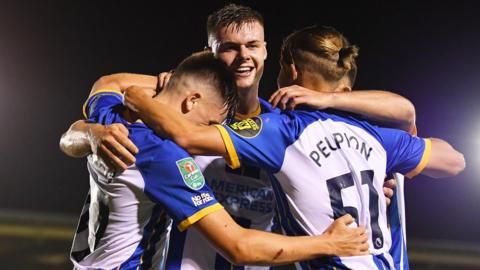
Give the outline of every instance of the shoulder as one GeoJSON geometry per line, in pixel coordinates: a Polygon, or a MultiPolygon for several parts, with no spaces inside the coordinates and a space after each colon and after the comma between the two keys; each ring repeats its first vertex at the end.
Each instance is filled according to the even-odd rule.
{"type": "Polygon", "coordinates": [[[267,101],[261,98],[259,98],[260,107],[261,109],[261,113],[279,113],[282,111],[278,108],[272,108],[271,104],[267,101]]]}
{"type": "Polygon", "coordinates": [[[191,157],[186,151],[174,142],[168,139],[163,138],[154,133],[155,132],[142,123],[135,123],[128,126],[130,138],[139,149],[139,152],[136,157],[137,161],[136,164],[147,162],[157,162],[166,163],[188,157],[191,157]]]}

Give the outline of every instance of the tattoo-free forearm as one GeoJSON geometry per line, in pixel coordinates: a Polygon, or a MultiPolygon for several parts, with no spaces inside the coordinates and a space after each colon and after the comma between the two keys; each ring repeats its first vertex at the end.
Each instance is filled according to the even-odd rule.
{"type": "Polygon", "coordinates": [[[99,78],[95,83],[92,88],[91,93],[92,93],[101,89],[111,89],[120,91],[124,91],[128,88],[132,86],[136,86],[147,89],[156,89],[158,81],[158,77],[154,76],[140,74],[126,73],[115,73],[117,74],[106,75],[99,78]]]}
{"type": "Polygon", "coordinates": [[[240,265],[275,265],[289,263],[296,261],[312,259],[319,256],[334,255],[334,249],[325,235],[312,237],[291,237],[250,229],[246,229],[241,227],[233,221],[226,211],[222,210],[204,217],[193,226],[202,233],[219,251],[226,258],[232,263],[240,265]]]}
{"type": "Polygon", "coordinates": [[[212,126],[201,126],[194,123],[185,118],[182,114],[176,111],[171,107],[154,99],[148,98],[144,98],[135,104],[138,116],[158,134],[170,138],[192,155],[226,155],[226,148],[218,130],[212,126]]]}
{"type": "Polygon", "coordinates": [[[331,108],[347,111],[359,114],[369,119],[390,127],[401,129],[409,132],[413,130],[415,123],[415,109],[412,103],[407,99],[399,95],[385,91],[373,90],[357,91],[334,93],[333,95],[331,108]]]}

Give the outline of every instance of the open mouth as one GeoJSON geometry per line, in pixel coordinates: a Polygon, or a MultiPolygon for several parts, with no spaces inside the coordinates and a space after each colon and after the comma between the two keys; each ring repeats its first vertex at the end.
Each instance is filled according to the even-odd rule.
{"type": "Polygon", "coordinates": [[[244,66],[242,67],[237,67],[239,68],[235,69],[235,73],[237,76],[246,77],[250,75],[254,69],[254,67],[250,67],[244,66]]]}

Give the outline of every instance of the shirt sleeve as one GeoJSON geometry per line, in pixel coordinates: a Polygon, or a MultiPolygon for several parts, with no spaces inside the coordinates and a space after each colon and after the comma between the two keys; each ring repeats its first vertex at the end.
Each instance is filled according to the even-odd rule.
{"type": "Polygon", "coordinates": [[[277,172],[281,168],[284,158],[286,147],[291,144],[295,136],[295,122],[287,116],[273,113],[268,113],[255,117],[246,119],[242,121],[227,125],[216,125],[217,129],[219,130],[227,150],[227,155],[225,158],[227,164],[234,169],[239,167],[243,164],[261,167],[271,172],[277,172]]]}
{"type": "Polygon", "coordinates": [[[123,105],[123,95],[120,91],[116,90],[108,89],[101,89],[91,94],[85,103],[83,107],[83,114],[86,119],[91,122],[101,123],[106,124],[110,123],[112,115],[108,114],[117,106],[123,105]]]}
{"type": "Polygon", "coordinates": [[[409,178],[412,178],[422,172],[429,160],[431,148],[431,141],[428,139],[420,138],[399,130],[387,128],[379,128],[380,134],[383,141],[383,145],[387,153],[387,173],[397,172],[405,175],[409,178]]]}
{"type": "Polygon", "coordinates": [[[191,156],[178,146],[170,141],[164,141],[160,146],[151,148],[144,153],[149,161],[136,163],[145,180],[145,193],[155,202],[161,204],[172,218],[180,231],[186,230],[190,226],[207,215],[224,208],[215,198],[213,191],[209,188],[200,169],[191,156]]]}

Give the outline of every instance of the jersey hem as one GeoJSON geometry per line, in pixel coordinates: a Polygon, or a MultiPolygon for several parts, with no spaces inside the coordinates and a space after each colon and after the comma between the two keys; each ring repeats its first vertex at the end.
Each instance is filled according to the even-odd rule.
{"type": "Polygon", "coordinates": [[[182,232],[202,218],[211,213],[215,212],[224,208],[220,203],[216,203],[212,205],[202,209],[189,217],[185,219],[177,225],[177,227],[181,233],[182,232]]]}
{"type": "Polygon", "coordinates": [[[85,119],[88,119],[87,110],[86,112],[88,102],[89,102],[92,97],[98,94],[103,93],[114,93],[122,95],[123,98],[123,94],[121,91],[113,89],[102,88],[102,89],[97,90],[90,94],[86,101],[85,102],[82,107],[82,112],[85,119]]]}
{"type": "Polygon", "coordinates": [[[227,152],[227,154],[224,158],[228,166],[232,168],[232,169],[236,169],[240,167],[240,161],[237,153],[230,136],[224,126],[219,125],[215,125],[215,126],[219,131],[224,142],[227,152]]]}
{"type": "Polygon", "coordinates": [[[423,171],[427,164],[430,158],[431,150],[431,140],[429,139],[424,139],[425,141],[425,147],[424,152],[420,161],[416,168],[409,172],[410,173],[405,174],[405,176],[411,179],[423,171]]]}

